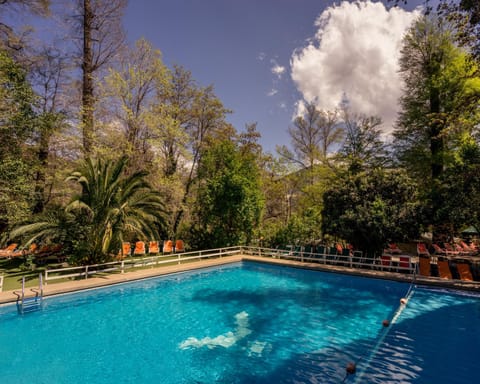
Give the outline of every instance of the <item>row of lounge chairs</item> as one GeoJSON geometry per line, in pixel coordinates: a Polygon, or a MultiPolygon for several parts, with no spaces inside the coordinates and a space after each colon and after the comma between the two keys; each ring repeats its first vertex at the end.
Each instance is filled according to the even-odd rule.
{"type": "Polygon", "coordinates": [[[428,256],[432,255],[441,256],[475,256],[479,254],[479,251],[476,245],[473,242],[469,245],[463,241],[459,241],[461,242],[451,244],[449,243],[444,243],[442,247],[440,244],[434,243],[431,244],[432,253],[428,248],[425,243],[421,243],[421,242],[417,244],[417,254],[419,255],[428,256]]]}
{"type": "Polygon", "coordinates": [[[183,240],[177,240],[174,242],[171,240],[164,240],[162,248],[160,253],[159,241],[149,241],[147,246],[147,243],[143,241],[136,241],[133,245],[129,242],[122,243],[122,249],[120,253],[122,257],[130,256],[155,255],[162,253],[164,254],[177,253],[185,252],[185,245],[183,240]]]}
{"type": "Polygon", "coordinates": [[[423,276],[430,276],[439,277],[443,279],[456,279],[464,281],[474,281],[474,277],[472,273],[472,266],[467,260],[447,260],[443,258],[439,258],[436,260],[432,260],[432,257],[423,256],[419,256],[419,274],[423,276]]]}
{"type": "Polygon", "coordinates": [[[478,255],[478,249],[474,243],[469,245],[462,241],[453,244],[445,243],[442,246],[435,243],[431,244],[432,253],[425,243],[417,243],[417,253],[419,257],[419,274],[425,276],[436,276],[445,279],[459,279],[465,281],[471,281],[475,280],[475,273],[471,273],[475,271],[471,262],[473,260],[472,257],[478,255]]]}
{"type": "Polygon", "coordinates": [[[35,243],[30,244],[29,248],[20,248],[18,243],[13,243],[5,248],[0,250],[0,258],[12,258],[32,256],[38,260],[45,259],[51,256],[54,256],[58,258],[61,258],[62,245],[58,244],[47,244],[39,246],[35,243]]]}

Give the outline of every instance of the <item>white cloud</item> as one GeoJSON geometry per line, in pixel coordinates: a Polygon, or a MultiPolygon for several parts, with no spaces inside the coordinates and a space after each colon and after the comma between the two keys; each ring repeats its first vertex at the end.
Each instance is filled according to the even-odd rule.
{"type": "Polygon", "coordinates": [[[278,93],[278,90],[274,88],[272,88],[267,94],[267,96],[273,96],[278,93]]]}
{"type": "Polygon", "coordinates": [[[271,62],[273,65],[272,69],[271,67],[271,72],[275,75],[280,79],[285,72],[287,67],[279,65],[276,61],[272,59],[271,62]]]}
{"type": "Polygon", "coordinates": [[[420,11],[409,12],[393,7],[388,11],[382,3],[369,1],[362,2],[350,2],[344,1],[339,5],[334,5],[326,9],[317,19],[315,23],[318,31],[305,47],[296,50],[291,57],[291,76],[304,99],[309,102],[316,101],[320,109],[335,109],[346,95],[353,111],[370,115],[379,115],[384,121],[385,132],[391,131],[398,112],[398,99],[401,94],[402,83],[398,71],[398,62],[402,37],[420,11]]]}
{"type": "Polygon", "coordinates": [[[265,52],[260,52],[257,56],[257,58],[260,62],[261,61],[265,60],[266,56],[266,53],[265,52]]]}

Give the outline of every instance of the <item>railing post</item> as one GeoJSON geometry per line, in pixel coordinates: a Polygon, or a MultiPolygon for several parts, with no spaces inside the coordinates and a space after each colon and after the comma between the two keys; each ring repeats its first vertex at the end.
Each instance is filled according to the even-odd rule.
{"type": "Polygon", "coordinates": [[[41,273],[39,273],[39,284],[40,294],[43,299],[43,277],[41,273]]]}
{"type": "Polygon", "coordinates": [[[88,267],[90,266],[86,265],[85,270],[85,279],[88,279],[88,267]]]}
{"type": "Polygon", "coordinates": [[[22,305],[23,305],[24,298],[25,282],[25,276],[23,276],[22,279],[22,293],[21,297],[22,305]]]}
{"type": "Polygon", "coordinates": [[[123,275],[124,271],[124,260],[122,260],[121,263],[121,272],[123,275]]]}

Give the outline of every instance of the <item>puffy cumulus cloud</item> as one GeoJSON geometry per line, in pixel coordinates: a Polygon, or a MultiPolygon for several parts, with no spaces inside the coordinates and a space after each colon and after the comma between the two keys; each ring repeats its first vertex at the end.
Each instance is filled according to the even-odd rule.
{"type": "MultiPolygon", "coordinates": [[[[318,31],[305,47],[296,50],[291,57],[291,76],[303,98],[308,102],[316,101],[320,109],[333,109],[338,107],[341,101],[347,98],[353,111],[370,115],[378,115],[383,118],[385,131],[390,132],[398,112],[398,99],[401,94],[402,82],[398,72],[398,62],[403,36],[407,29],[419,14],[420,10],[408,12],[399,8],[386,9],[382,3],[369,1],[351,2],[344,1],[340,4],[329,7],[318,17],[315,23],[318,31]]],[[[297,104],[301,108],[301,102],[297,104]]]]}

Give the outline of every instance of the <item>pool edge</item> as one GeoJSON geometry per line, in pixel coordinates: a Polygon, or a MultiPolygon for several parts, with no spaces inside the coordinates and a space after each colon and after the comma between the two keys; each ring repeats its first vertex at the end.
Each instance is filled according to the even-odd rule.
{"type": "MultiPolygon", "coordinates": [[[[87,279],[44,285],[44,297],[102,287],[176,273],[247,261],[253,261],[267,264],[280,265],[296,268],[367,277],[378,279],[389,280],[437,287],[480,292],[480,282],[466,282],[418,276],[409,275],[400,273],[386,272],[379,270],[363,270],[338,266],[301,262],[293,260],[275,259],[246,255],[236,255],[219,258],[203,260],[191,263],[147,269],[119,274],[97,277],[87,279]]],[[[14,303],[18,298],[13,292],[17,290],[0,292],[0,305],[14,303]]],[[[25,297],[34,296],[29,288],[25,297]]]]}

